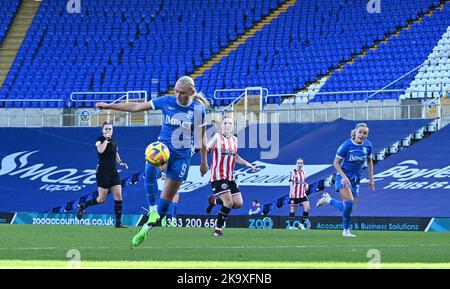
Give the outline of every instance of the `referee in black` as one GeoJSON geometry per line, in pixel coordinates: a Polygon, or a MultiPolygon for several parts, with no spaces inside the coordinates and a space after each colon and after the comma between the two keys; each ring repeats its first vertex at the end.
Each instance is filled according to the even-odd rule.
{"type": "Polygon", "coordinates": [[[98,191],[98,197],[78,205],[77,219],[81,219],[84,212],[88,207],[95,205],[104,203],[110,189],[115,200],[114,204],[114,208],[116,219],[115,228],[126,228],[121,222],[122,210],[122,189],[120,177],[116,168],[116,162],[123,168],[128,169],[127,164],[122,161],[119,155],[117,144],[113,136],[113,125],[108,122],[104,122],[102,126],[102,136],[98,137],[95,145],[98,153],[99,161],[96,172],[96,176],[98,191]]]}

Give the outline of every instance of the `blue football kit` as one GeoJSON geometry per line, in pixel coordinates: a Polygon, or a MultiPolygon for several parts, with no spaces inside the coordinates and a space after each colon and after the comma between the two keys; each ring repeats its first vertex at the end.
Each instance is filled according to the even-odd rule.
{"type": "MultiPolygon", "coordinates": [[[[350,181],[353,195],[357,197],[359,194],[359,184],[363,169],[366,165],[367,159],[371,157],[373,149],[370,141],[366,140],[361,144],[358,144],[351,139],[349,139],[340,146],[337,151],[336,156],[343,160],[341,166],[343,171],[350,181]]],[[[336,178],[336,191],[338,191],[345,186],[344,185],[342,180],[342,176],[337,173],[336,178]]]]}
{"type": "Polygon", "coordinates": [[[192,153],[192,145],[199,140],[200,136],[196,128],[204,124],[206,115],[204,107],[198,102],[194,100],[189,104],[185,106],[178,103],[175,96],[166,96],[149,101],[154,110],[162,110],[163,114],[163,122],[161,131],[158,140],[163,143],[168,147],[171,154],[169,160],[166,174],[168,178],[181,181],[185,181],[187,177],[192,153]]]}
{"type": "MultiPolygon", "coordinates": [[[[175,96],[165,96],[149,101],[153,110],[161,110],[163,113],[163,122],[161,131],[158,140],[166,145],[170,152],[170,157],[167,165],[166,176],[167,178],[184,182],[187,178],[193,151],[193,145],[200,136],[197,128],[205,123],[205,108],[198,102],[194,100],[189,104],[184,106],[178,103],[175,96]]],[[[158,189],[157,180],[160,176],[160,169],[146,162],[145,167],[145,175],[144,188],[150,210],[156,206],[158,189]]],[[[169,202],[160,199],[164,204],[158,205],[158,211],[162,216],[169,202]]]]}

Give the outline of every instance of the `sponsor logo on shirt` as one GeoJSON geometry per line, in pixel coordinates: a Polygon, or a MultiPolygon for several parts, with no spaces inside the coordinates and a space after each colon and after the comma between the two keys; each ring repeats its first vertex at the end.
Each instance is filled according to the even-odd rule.
{"type": "Polygon", "coordinates": [[[166,115],[165,120],[165,124],[175,125],[176,126],[180,126],[184,128],[189,129],[192,127],[192,122],[184,121],[178,119],[174,117],[172,117],[168,115],[166,115]]]}
{"type": "Polygon", "coordinates": [[[366,159],[366,157],[364,156],[358,156],[350,155],[349,160],[349,161],[353,162],[351,161],[365,161],[366,159]]]}

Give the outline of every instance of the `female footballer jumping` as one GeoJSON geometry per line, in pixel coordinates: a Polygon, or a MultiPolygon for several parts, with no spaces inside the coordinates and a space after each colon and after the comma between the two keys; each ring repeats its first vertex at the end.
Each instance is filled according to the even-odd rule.
{"type": "MultiPolygon", "coordinates": [[[[158,202],[157,211],[150,212],[148,221],[133,239],[132,243],[135,247],[143,242],[148,233],[167,213],[171,202],[181,186],[182,182],[186,180],[188,174],[191,158],[191,148],[193,143],[201,146],[201,161],[200,170],[202,177],[209,169],[207,162],[205,117],[205,108],[209,107],[209,103],[202,95],[197,93],[193,79],[187,76],[184,76],[177,80],[175,87],[176,96],[165,96],[143,103],[126,103],[114,104],[98,103],[96,108],[132,112],[139,112],[151,110],[162,110],[163,114],[163,122],[161,131],[158,140],[163,143],[169,148],[171,156],[167,164],[166,178],[162,192],[158,202]]],[[[156,182],[156,178],[152,179],[156,182]]]]}

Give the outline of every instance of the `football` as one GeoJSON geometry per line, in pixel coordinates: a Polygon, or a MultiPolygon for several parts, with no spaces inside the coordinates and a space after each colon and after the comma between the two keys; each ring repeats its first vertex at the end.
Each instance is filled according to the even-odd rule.
{"type": "Polygon", "coordinates": [[[169,160],[170,156],[170,152],[167,146],[164,144],[160,142],[155,142],[148,145],[145,151],[145,159],[151,164],[157,166],[161,166],[165,164],[169,160]]]}

